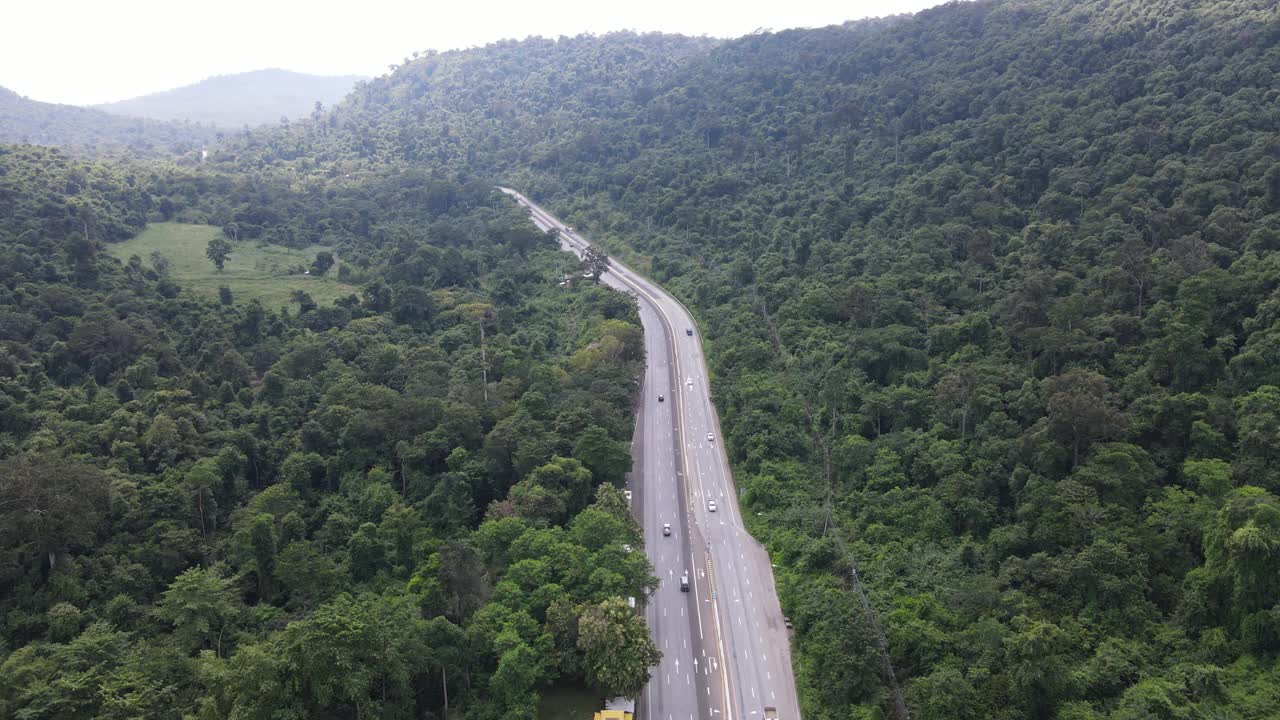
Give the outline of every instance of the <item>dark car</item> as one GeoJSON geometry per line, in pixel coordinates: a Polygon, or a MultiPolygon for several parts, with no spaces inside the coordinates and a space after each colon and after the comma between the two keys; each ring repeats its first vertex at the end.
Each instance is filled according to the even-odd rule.
{"type": "Polygon", "coordinates": [[[690,326],[690,328],[686,328],[686,333],[689,337],[693,335],[693,330],[690,326]]]}
{"type": "Polygon", "coordinates": [[[663,394],[659,394],[658,399],[659,402],[663,402],[664,400],[665,399],[663,394]]]}

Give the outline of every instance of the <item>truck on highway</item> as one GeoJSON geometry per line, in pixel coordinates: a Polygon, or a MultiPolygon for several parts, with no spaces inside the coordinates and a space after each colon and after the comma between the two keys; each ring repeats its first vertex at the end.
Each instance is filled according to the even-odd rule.
{"type": "Polygon", "coordinates": [[[777,711],[775,707],[764,707],[764,716],[765,720],[777,720],[778,716],[777,711]]]}
{"type": "Polygon", "coordinates": [[[606,701],[604,710],[594,712],[593,720],[634,720],[635,708],[635,703],[631,700],[623,697],[619,697],[606,701]]]}

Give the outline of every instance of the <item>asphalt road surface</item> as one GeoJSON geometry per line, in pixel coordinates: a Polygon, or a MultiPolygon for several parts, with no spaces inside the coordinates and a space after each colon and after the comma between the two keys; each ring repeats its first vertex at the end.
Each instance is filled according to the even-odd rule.
{"type": "MultiPolygon", "coordinates": [[[[633,508],[644,527],[646,549],[661,585],[645,606],[646,617],[663,656],[637,706],[644,720],[763,720],[765,707],[776,708],[779,720],[795,720],[800,714],[791,663],[789,639],[777,597],[768,553],[743,528],[735,487],[722,446],[699,334],[688,309],[660,287],[613,260],[602,282],[637,298],[644,331],[647,364],[633,453],[633,508]],[[688,593],[680,590],[680,577],[687,572],[690,585],[688,593]],[[671,524],[671,536],[663,536],[663,524],[671,524]]],[[[532,221],[543,230],[558,228],[562,246],[580,255],[588,244],[582,237],[515,190],[500,188],[529,210],[532,221]]]]}

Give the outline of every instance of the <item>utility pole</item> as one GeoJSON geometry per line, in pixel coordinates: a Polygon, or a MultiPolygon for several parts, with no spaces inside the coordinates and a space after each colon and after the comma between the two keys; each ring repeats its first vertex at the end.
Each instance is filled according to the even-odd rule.
{"type": "Polygon", "coordinates": [[[482,386],[484,403],[487,407],[487,360],[485,348],[485,332],[483,318],[480,321],[480,331],[482,358],[482,386]]]}
{"type": "Polygon", "coordinates": [[[492,310],[486,309],[482,315],[479,323],[480,327],[480,334],[482,358],[482,372],[483,394],[484,403],[487,407],[487,356],[485,346],[485,321],[490,320],[494,317],[492,310]]]}

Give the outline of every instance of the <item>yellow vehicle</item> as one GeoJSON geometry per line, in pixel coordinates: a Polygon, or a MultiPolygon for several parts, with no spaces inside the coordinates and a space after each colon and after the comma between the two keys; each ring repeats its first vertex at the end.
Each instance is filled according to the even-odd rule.
{"type": "Polygon", "coordinates": [[[606,702],[605,709],[594,713],[593,720],[634,720],[635,702],[626,698],[620,697],[606,702]]]}

